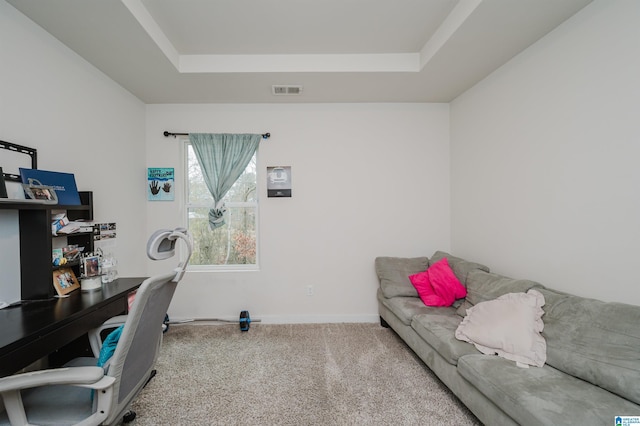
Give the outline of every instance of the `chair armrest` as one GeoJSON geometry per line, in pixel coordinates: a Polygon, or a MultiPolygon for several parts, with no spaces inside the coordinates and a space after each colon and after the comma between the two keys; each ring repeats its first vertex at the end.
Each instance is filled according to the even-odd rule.
{"type": "Polygon", "coordinates": [[[90,366],[88,367],[72,367],[37,371],[0,378],[0,393],[10,424],[18,426],[26,426],[30,425],[27,419],[21,393],[23,389],[49,385],[64,385],[77,386],[94,389],[100,391],[94,393],[95,398],[94,402],[96,409],[91,415],[76,425],[93,425],[100,424],[109,417],[111,402],[113,395],[113,385],[116,379],[110,376],[105,376],[103,368],[90,366]]]}
{"type": "Polygon", "coordinates": [[[50,385],[79,385],[96,389],[102,389],[109,386],[115,379],[115,378],[104,375],[104,370],[100,367],[87,366],[89,367],[71,367],[37,371],[13,375],[8,377],[0,378],[0,393],[13,390],[25,389],[39,386],[50,385]],[[104,378],[108,380],[100,380],[104,378]]]}

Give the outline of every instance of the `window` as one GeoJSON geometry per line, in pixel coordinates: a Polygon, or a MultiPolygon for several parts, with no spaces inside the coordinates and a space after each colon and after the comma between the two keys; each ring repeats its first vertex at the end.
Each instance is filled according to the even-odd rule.
{"type": "Polygon", "coordinates": [[[194,240],[194,250],[189,264],[193,266],[203,266],[197,269],[254,269],[258,266],[257,239],[257,154],[254,155],[243,173],[224,197],[226,211],[224,217],[226,224],[212,231],[208,222],[208,212],[214,201],[205,183],[201,169],[191,144],[186,141],[186,160],[187,180],[186,203],[187,227],[194,240]]]}

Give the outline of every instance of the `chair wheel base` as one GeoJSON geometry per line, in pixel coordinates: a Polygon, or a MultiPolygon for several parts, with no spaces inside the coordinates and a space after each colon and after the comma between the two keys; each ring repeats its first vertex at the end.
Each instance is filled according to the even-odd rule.
{"type": "Polygon", "coordinates": [[[133,411],[129,411],[123,415],[123,423],[129,423],[133,421],[136,417],[136,413],[133,411]]]}

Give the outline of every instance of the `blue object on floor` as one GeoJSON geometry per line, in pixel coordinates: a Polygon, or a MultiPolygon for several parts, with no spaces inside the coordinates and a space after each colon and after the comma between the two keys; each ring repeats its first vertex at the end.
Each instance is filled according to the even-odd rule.
{"type": "Polygon", "coordinates": [[[245,311],[241,311],[240,316],[239,322],[241,331],[248,331],[250,326],[251,319],[248,311],[244,310],[245,311]]]}

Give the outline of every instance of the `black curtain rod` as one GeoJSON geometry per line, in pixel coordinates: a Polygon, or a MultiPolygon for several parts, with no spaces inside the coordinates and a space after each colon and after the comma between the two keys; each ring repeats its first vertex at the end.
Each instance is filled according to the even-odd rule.
{"type": "MultiPolygon", "coordinates": [[[[164,131],[163,134],[166,137],[173,136],[174,138],[177,136],[187,136],[190,134],[188,133],[174,133],[166,131],[164,131]]],[[[270,138],[270,133],[265,133],[261,135],[263,139],[267,139],[270,138]]]]}

